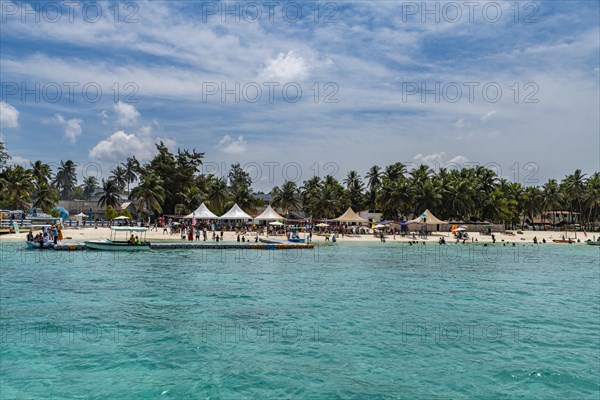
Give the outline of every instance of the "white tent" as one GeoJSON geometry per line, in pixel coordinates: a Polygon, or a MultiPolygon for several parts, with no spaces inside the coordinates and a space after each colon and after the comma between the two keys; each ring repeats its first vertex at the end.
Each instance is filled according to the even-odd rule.
{"type": "Polygon", "coordinates": [[[274,221],[283,220],[286,219],[274,211],[272,207],[269,205],[260,215],[254,218],[255,221],[274,221]]]}
{"type": "Polygon", "coordinates": [[[236,204],[234,204],[230,210],[219,218],[219,219],[226,220],[251,220],[252,218],[251,216],[246,213],[236,204]]]}
{"type": "Polygon", "coordinates": [[[204,203],[202,203],[195,211],[191,213],[184,217],[184,219],[194,219],[192,218],[201,219],[218,219],[219,217],[217,216],[208,209],[204,203]]]}

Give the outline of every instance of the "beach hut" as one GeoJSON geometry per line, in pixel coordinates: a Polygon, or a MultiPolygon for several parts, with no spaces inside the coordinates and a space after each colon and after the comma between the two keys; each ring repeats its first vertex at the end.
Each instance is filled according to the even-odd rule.
{"type": "Polygon", "coordinates": [[[280,221],[286,219],[283,217],[273,210],[273,208],[269,205],[260,215],[254,218],[254,221],[280,221]]]}
{"type": "Polygon", "coordinates": [[[357,215],[352,209],[353,208],[348,208],[344,214],[334,220],[339,222],[350,223],[369,223],[369,221],[357,215]]]}
{"type": "Polygon", "coordinates": [[[185,216],[184,219],[196,219],[207,220],[205,219],[212,220],[210,219],[215,220],[219,218],[219,217],[210,211],[205,204],[206,203],[202,203],[195,211],[185,216]]]}
{"type": "Polygon", "coordinates": [[[234,204],[229,211],[220,217],[219,218],[219,219],[224,220],[252,220],[252,217],[246,213],[236,204],[234,204]]]}

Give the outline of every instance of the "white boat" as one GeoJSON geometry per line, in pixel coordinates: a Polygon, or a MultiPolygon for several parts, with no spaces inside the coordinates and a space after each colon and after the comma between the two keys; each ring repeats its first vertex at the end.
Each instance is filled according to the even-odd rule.
{"type": "Polygon", "coordinates": [[[111,236],[109,239],[89,240],[84,242],[87,249],[109,251],[145,251],[150,250],[150,243],[146,241],[146,233],[149,228],[141,227],[134,227],[119,226],[115,227],[111,227],[111,236]],[[140,244],[132,244],[129,239],[129,236],[135,232],[139,232],[140,236],[142,236],[140,244]],[[117,232],[125,232],[124,240],[117,240],[117,232]]]}

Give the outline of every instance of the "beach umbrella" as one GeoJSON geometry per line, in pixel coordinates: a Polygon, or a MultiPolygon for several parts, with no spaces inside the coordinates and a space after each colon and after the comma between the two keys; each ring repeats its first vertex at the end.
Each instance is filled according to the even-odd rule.
{"type": "Polygon", "coordinates": [[[382,229],[386,227],[387,226],[382,224],[378,224],[374,226],[373,229],[382,229]]]}
{"type": "Polygon", "coordinates": [[[274,226],[283,226],[284,224],[278,221],[273,222],[269,223],[269,225],[274,226]]]}
{"type": "Polygon", "coordinates": [[[330,225],[326,223],[319,223],[314,226],[319,227],[327,227],[330,225]]]}
{"type": "Polygon", "coordinates": [[[119,216],[115,218],[113,219],[115,220],[129,220],[130,218],[126,216],[119,216]]]}

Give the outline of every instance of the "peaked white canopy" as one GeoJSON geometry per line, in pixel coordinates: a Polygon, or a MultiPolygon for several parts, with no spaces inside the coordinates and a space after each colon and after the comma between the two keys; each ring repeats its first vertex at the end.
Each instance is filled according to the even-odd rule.
{"type": "Polygon", "coordinates": [[[370,221],[361,217],[356,214],[352,209],[353,208],[348,208],[346,212],[344,214],[334,220],[341,222],[362,222],[366,223],[370,221]]]}
{"type": "Polygon", "coordinates": [[[251,216],[246,213],[236,204],[234,204],[230,210],[226,213],[220,217],[220,219],[225,220],[251,220],[252,218],[251,216]]]}
{"type": "Polygon", "coordinates": [[[272,207],[269,205],[260,215],[254,218],[254,220],[259,221],[274,221],[282,220],[286,219],[274,211],[272,207]]]}
{"type": "Polygon", "coordinates": [[[202,203],[195,211],[191,213],[184,217],[186,219],[194,219],[192,218],[201,219],[218,219],[219,217],[217,216],[208,209],[204,203],[202,203]]]}

